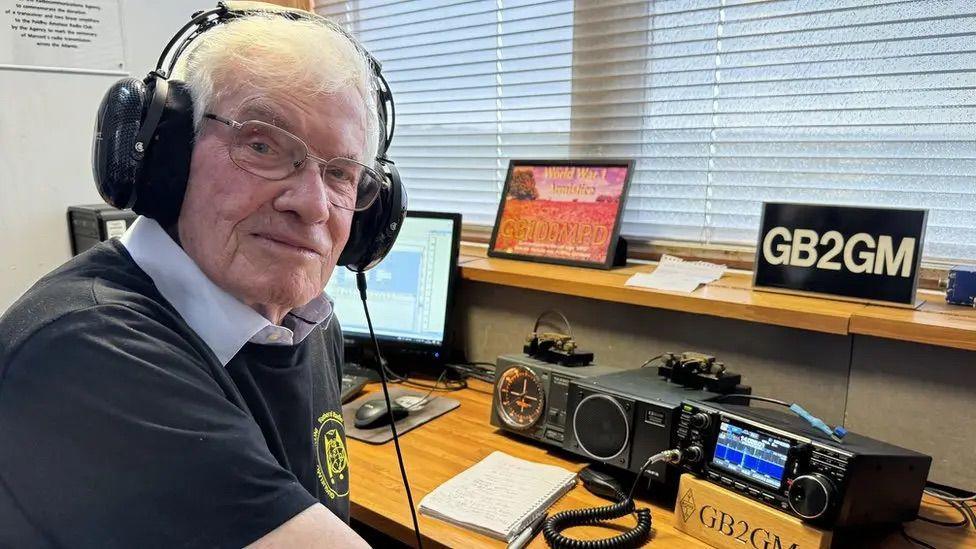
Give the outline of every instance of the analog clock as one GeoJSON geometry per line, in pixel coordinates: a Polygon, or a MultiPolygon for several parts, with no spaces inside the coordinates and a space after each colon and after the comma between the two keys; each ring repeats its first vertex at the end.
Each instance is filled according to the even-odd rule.
{"type": "Polygon", "coordinates": [[[520,366],[514,366],[502,372],[496,385],[497,395],[497,411],[499,416],[505,424],[514,429],[523,430],[530,428],[541,418],[545,408],[545,395],[542,381],[535,373],[528,369],[520,366]]]}

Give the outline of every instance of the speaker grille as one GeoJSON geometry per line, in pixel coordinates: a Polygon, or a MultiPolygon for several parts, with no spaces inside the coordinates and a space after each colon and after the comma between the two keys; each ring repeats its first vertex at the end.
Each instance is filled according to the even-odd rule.
{"type": "Polygon", "coordinates": [[[573,417],[573,424],[576,437],[581,448],[590,456],[602,460],[610,460],[615,458],[627,448],[629,441],[629,423],[628,418],[624,410],[616,400],[606,395],[595,394],[585,397],[577,407],[573,417]]]}

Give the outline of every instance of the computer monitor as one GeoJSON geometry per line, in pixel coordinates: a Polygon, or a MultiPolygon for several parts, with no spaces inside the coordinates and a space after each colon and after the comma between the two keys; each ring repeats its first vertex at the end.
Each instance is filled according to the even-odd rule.
{"type": "MultiPolygon", "coordinates": [[[[394,363],[406,361],[408,367],[441,362],[445,359],[449,346],[449,318],[457,274],[461,221],[461,214],[415,211],[409,211],[393,248],[381,263],[366,273],[368,305],[375,333],[379,341],[384,358],[394,363]]],[[[372,354],[367,323],[357,287],[355,273],[343,268],[336,268],[326,288],[328,295],[334,300],[335,310],[344,332],[347,360],[356,360],[361,353],[372,354]]]]}

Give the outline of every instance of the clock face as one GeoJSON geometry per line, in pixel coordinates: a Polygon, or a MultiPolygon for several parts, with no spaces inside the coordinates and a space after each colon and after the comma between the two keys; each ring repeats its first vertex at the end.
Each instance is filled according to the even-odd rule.
{"type": "Polygon", "coordinates": [[[521,430],[527,429],[533,426],[541,417],[545,408],[545,396],[542,382],[535,373],[521,366],[514,366],[504,371],[499,378],[497,386],[497,411],[501,419],[511,428],[521,430]]]}

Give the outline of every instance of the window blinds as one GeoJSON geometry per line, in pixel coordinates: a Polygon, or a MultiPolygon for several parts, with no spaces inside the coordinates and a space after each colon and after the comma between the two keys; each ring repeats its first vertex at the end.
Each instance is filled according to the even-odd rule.
{"type": "Polygon", "coordinates": [[[406,180],[413,208],[460,211],[470,224],[492,225],[509,158],[626,157],[638,160],[621,232],[637,239],[690,241],[705,244],[754,244],[763,200],[916,207],[930,209],[925,254],[928,259],[976,259],[976,6],[970,0],[873,2],[869,0],[644,0],[472,0],[355,1],[317,3],[317,11],[346,25],[382,62],[397,101],[397,135],[391,154],[406,180]]]}

